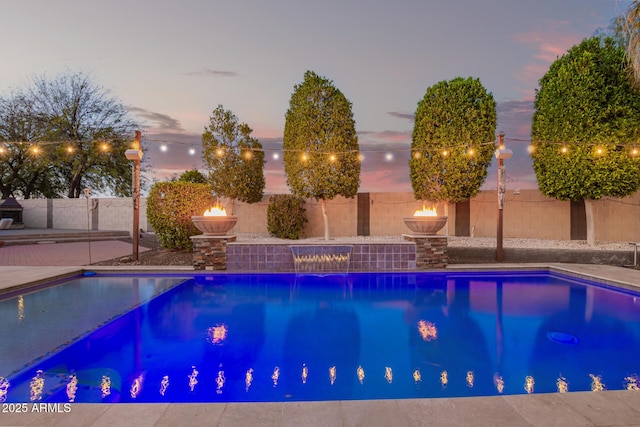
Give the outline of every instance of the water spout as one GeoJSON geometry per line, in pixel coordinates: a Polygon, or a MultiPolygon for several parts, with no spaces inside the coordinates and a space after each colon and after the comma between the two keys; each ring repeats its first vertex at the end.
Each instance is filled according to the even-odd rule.
{"type": "Polygon", "coordinates": [[[292,252],[295,270],[296,274],[303,273],[348,273],[351,255],[353,247],[352,245],[304,245],[294,246],[290,246],[292,252]]]}

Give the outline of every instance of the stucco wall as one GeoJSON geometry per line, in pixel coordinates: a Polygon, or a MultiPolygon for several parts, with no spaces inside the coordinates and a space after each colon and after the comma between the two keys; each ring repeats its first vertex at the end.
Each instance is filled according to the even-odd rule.
{"type": "MultiPolygon", "coordinates": [[[[504,213],[504,237],[570,240],[570,202],[547,198],[536,190],[521,190],[519,194],[507,191],[504,213]]],[[[596,241],[640,241],[640,194],[623,199],[608,198],[594,202],[596,241]]],[[[45,228],[87,229],[87,200],[83,199],[19,200],[24,209],[23,218],[26,227],[45,228]]],[[[402,217],[412,215],[414,211],[422,207],[422,202],[415,200],[411,192],[399,193],[370,193],[369,210],[370,236],[398,235],[410,232],[402,221],[402,217]]],[[[101,198],[89,200],[89,219],[92,229],[132,231],[132,198],[101,198]]],[[[483,191],[470,201],[470,229],[474,237],[495,237],[497,228],[497,191],[483,191]]],[[[357,236],[358,203],[356,198],[338,197],[326,204],[329,220],[330,236],[357,236]]],[[[236,202],[235,213],[239,218],[234,233],[267,233],[267,210],[270,196],[265,196],[261,202],[252,205],[236,202]]],[[[307,200],[305,207],[309,222],[305,231],[306,237],[322,237],[324,232],[320,201],[307,200]]],[[[436,207],[440,215],[447,213],[449,217],[448,230],[443,230],[441,234],[455,235],[455,204],[446,206],[441,203],[436,207]]],[[[146,198],[141,198],[140,229],[150,230],[146,216],[146,198]]]]}

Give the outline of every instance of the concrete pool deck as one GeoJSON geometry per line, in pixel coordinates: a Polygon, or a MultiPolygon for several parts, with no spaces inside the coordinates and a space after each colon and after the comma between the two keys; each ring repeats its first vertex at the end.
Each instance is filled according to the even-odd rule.
{"type": "MultiPolygon", "coordinates": [[[[501,396],[491,397],[349,401],[254,403],[186,404],[72,404],[68,413],[36,412],[30,403],[26,413],[11,413],[0,411],[0,425],[52,425],[102,426],[117,425],[156,426],[188,425],[193,426],[382,426],[536,426],[640,426],[640,391],[605,391],[501,396]]],[[[486,269],[545,269],[583,276],[634,289],[640,289],[640,270],[601,265],[563,264],[480,264],[480,265],[452,265],[445,271],[456,271],[486,269]]],[[[58,266],[41,267],[33,266],[0,266],[0,290],[24,286],[58,277],[78,274],[90,267],[58,266]]],[[[92,267],[91,271],[194,271],[189,267],[181,269],[150,267],[92,267]]]]}

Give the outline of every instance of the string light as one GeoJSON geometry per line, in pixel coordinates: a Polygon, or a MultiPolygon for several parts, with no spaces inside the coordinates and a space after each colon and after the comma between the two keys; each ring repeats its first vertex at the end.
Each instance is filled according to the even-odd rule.
{"type": "MultiPolygon", "coordinates": [[[[253,158],[254,152],[272,152],[271,156],[274,161],[281,158],[279,152],[296,152],[300,153],[302,161],[307,161],[315,154],[325,155],[330,162],[336,162],[343,155],[355,153],[359,162],[365,161],[365,154],[360,150],[349,150],[328,152],[320,150],[309,152],[300,149],[250,148],[242,148],[241,156],[248,160],[253,158]]],[[[610,148],[605,148],[600,143],[543,141],[512,138],[505,138],[504,142],[528,142],[527,151],[532,156],[537,150],[536,144],[559,145],[559,153],[568,154],[572,145],[593,146],[593,155],[604,156],[610,148]]],[[[65,151],[70,155],[77,151],[73,144],[80,142],[88,144],[92,141],[66,141],[4,141],[0,143],[0,155],[8,154],[7,145],[14,144],[30,144],[29,152],[33,155],[40,155],[43,146],[57,144],[67,144],[65,151]]],[[[378,148],[365,149],[364,152],[384,152],[384,161],[393,161],[397,152],[409,152],[414,159],[420,159],[435,148],[426,148],[398,147],[390,151],[378,148]]],[[[437,148],[443,157],[451,157],[457,148],[462,148],[462,153],[470,157],[478,154],[477,147],[487,146],[489,145],[495,147],[495,140],[478,144],[473,147],[466,143],[437,148]]],[[[168,150],[168,144],[192,145],[188,150],[189,155],[196,155],[196,150],[191,142],[169,141],[156,139],[144,138],[144,142],[159,143],[159,150],[165,154],[168,150]]],[[[633,158],[640,157],[640,150],[635,142],[610,144],[625,151],[633,158]]],[[[110,151],[110,141],[94,141],[100,151],[106,153],[110,151]]],[[[215,152],[216,156],[221,157],[225,155],[225,147],[218,147],[215,152]]],[[[135,140],[130,144],[135,146],[135,140]]]]}

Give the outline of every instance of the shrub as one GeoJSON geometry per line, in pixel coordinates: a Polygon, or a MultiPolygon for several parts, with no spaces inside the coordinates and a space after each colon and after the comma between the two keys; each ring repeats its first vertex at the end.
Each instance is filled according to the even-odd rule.
{"type": "Polygon", "coordinates": [[[147,218],[149,223],[153,228],[162,246],[168,249],[191,250],[192,243],[189,237],[201,233],[194,225],[191,219],[192,215],[200,215],[213,204],[215,200],[211,193],[210,185],[187,182],[160,182],[152,186],[147,199],[147,218]]]}
{"type": "Polygon", "coordinates": [[[269,233],[279,238],[292,239],[298,239],[303,237],[304,226],[308,221],[306,215],[304,205],[304,199],[293,195],[285,194],[287,195],[275,195],[270,197],[267,213],[267,226],[269,233]]]}

